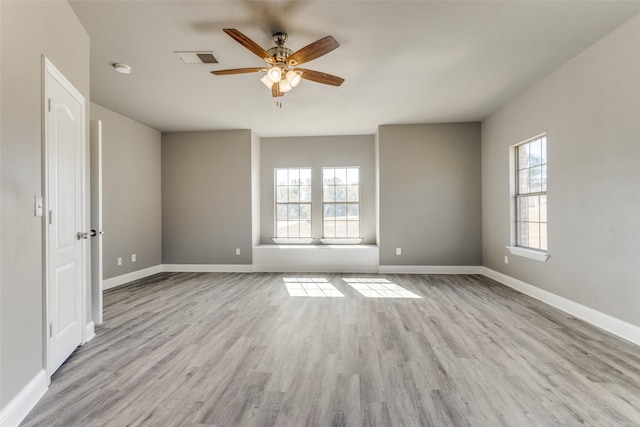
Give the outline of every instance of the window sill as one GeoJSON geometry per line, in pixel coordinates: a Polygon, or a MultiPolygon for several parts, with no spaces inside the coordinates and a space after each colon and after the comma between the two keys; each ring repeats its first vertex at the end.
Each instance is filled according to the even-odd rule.
{"type": "Polygon", "coordinates": [[[517,246],[505,246],[510,252],[511,254],[531,259],[543,262],[545,262],[550,256],[548,252],[541,251],[530,249],[525,248],[517,246]]]}
{"type": "Polygon", "coordinates": [[[277,244],[294,244],[307,245],[312,243],[314,239],[310,238],[272,238],[272,241],[277,244]]]}
{"type": "Polygon", "coordinates": [[[359,244],[362,240],[361,238],[321,238],[320,240],[323,244],[334,245],[346,244],[351,245],[355,245],[359,244]]]}

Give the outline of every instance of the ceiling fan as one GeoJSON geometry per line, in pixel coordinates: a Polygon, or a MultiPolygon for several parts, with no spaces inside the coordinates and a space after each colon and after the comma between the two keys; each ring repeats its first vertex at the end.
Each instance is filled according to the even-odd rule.
{"type": "Polygon", "coordinates": [[[301,79],[305,79],[324,84],[335,86],[339,86],[344,82],[343,78],[322,72],[298,67],[298,65],[305,63],[322,56],[340,46],[332,36],[327,36],[308,45],[295,52],[284,46],[287,39],[287,34],[283,32],[276,32],[273,36],[276,46],[265,50],[248,37],[236,29],[224,29],[223,31],[253,53],[266,61],[268,67],[259,67],[232,69],[212,71],[213,75],[220,75],[239,74],[257,72],[266,72],[260,80],[272,91],[272,97],[280,97],[300,83],[301,79]]]}

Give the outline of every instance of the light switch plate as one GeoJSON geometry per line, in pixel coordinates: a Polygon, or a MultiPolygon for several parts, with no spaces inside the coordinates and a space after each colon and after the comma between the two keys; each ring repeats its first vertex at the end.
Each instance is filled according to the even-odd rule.
{"type": "Polygon", "coordinates": [[[36,196],[38,195],[34,196],[34,216],[38,217],[42,217],[43,215],[43,200],[42,196],[36,196]]]}

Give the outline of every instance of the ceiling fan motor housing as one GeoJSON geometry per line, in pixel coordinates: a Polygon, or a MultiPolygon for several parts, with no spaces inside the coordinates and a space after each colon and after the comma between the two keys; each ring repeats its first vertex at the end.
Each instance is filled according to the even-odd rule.
{"type": "Polygon", "coordinates": [[[274,57],[276,63],[286,63],[286,59],[294,52],[292,50],[283,46],[276,46],[267,50],[268,53],[274,57]]]}

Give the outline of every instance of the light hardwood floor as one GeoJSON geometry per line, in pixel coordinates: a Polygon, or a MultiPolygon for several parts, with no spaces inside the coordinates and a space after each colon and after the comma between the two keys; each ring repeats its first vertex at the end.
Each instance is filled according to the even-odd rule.
{"type": "Polygon", "coordinates": [[[640,348],[479,275],[378,275],[418,295],[420,299],[365,298],[341,279],[368,275],[309,274],[164,273],[105,292],[105,322],[91,342],[77,350],[53,377],[50,389],[23,424],[29,426],[330,426],[592,426],[640,426],[640,348]],[[290,297],[282,277],[326,277],[344,297],[290,297]]]}

